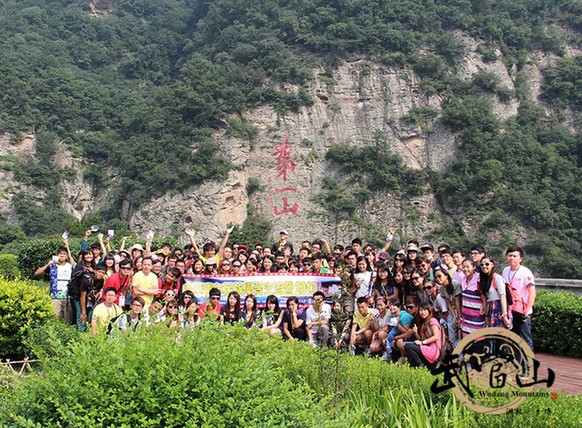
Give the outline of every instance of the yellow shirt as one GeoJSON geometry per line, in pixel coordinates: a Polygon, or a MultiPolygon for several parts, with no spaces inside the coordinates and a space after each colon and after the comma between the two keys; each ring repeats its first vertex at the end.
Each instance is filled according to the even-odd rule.
{"type": "Polygon", "coordinates": [[[353,319],[354,323],[356,323],[360,329],[366,326],[371,319],[372,319],[374,311],[372,308],[368,308],[368,311],[365,317],[362,315],[359,310],[354,311],[353,319]]]}
{"type": "Polygon", "coordinates": [[[102,329],[109,325],[110,320],[118,316],[122,313],[122,309],[118,305],[114,304],[110,307],[106,307],[105,303],[101,303],[96,306],[92,314],[92,318],[96,323],[98,329],[102,329]]]}
{"type": "MultiPolygon", "coordinates": [[[[144,290],[158,290],[158,278],[155,274],[151,272],[146,276],[143,272],[139,271],[132,278],[132,287],[138,287],[144,290]]],[[[145,303],[144,309],[147,309],[151,304],[155,296],[149,294],[139,295],[144,299],[145,303]]]]}

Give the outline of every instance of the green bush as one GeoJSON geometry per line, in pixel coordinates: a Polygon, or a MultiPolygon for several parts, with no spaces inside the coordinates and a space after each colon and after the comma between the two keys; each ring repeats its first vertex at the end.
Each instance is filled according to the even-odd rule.
{"type": "Polygon", "coordinates": [[[21,384],[0,406],[0,424],[59,426],[63,425],[164,427],[185,426],[227,427],[232,426],[313,426],[325,416],[309,410],[315,400],[313,391],[302,383],[294,383],[283,375],[277,366],[277,361],[269,358],[274,349],[281,352],[282,343],[265,340],[257,331],[254,335],[242,329],[232,329],[229,334],[207,326],[191,334],[184,334],[178,343],[175,332],[166,330],[164,335],[141,332],[121,338],[83,336],[79,342],[75,342],[62,357],[43,360],[41,376],[23,379],[21,384]]]}
{"type": "Polygon", "coordinates": [[[42,358],[39,371],[34,375],[14,380],[10,388],[0,388],[0,426],[162,426],[166,427],[295,426],[299,427],[388,426],[426,427],[437,426],[528,426],[532,427],[561,426],[563,421],[579,422],[582,396],[570,397],[561,394],[556,402],[547,397],[530,397],[518,410],[520,415],[480,415],[463,406],[449,393],[434,395],[429,391],[434,378],[427,370],[387,364],[380,360],[335,353],[327,349],[313,349],[305,343],[269,339],[260,331],[218,326],[211,323],[191,331],[146,329],[130,335],[99,336],[82,335],[65,347],[58,344],[48,358],[42,358]],[[548,418],[539,418],[542,410],[548,414],[548,418]]]}
{"type": "Polygon", "coordinates": [[[582,358],[582,318],[580,318],[580,312],[582,308],[582,297],[566,292],[559,293],[543,290],[537,293],[535,306],[532,320],[533,328],[533,335],[535,350],[560,355],[582,358]]]}
{"type": "Polygon", "coordinates": [[[76,326],[67,324],[55,317],[50,317],[39,324],[34,326],[30,329],[28,334],[23,340],[28,356],[34,358],[38,358],[55,357],[66,354],[67,348],[74,341],[79,339],[79,332],[76,326]]]}
{"type": "Polygon", "coordinates": [[[20,277],[20,273],[17,256],[13,254],[0,254],[0,277],[11,280],[16,279],[20,277]]]}
{"type": "Polygon", "coordinates": [[[31,239],[22,243],[19,248],[18,257],[19,267],[21,272],[25,278],[34,278],[34,274],[35,270],[44,265],[50,260],[51,256],[56,255],[58,249],[64,245],[60,241],[55,239],[51,240],[43,239],[31,239]]]}
{"type": "Polygon", "coordinates": [[[50,298],[47,293],[25,281],[10,281],[0,278],[0,358],[19,358],[25,356],[25,346],[22,341],[28,334],[34,325],[42,324],[46,320],[55,315],[50,298]]]}

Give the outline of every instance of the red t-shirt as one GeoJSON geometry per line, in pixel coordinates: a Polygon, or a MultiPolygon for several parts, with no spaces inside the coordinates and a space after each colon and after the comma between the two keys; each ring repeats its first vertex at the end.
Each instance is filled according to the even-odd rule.
{"type": "MultiPolygon", "coordinates": [[[[131,282],[131,277],[127,276],[123,279],[120,278],[119,272],[118,272],[108,277],[105,283],[104,290],[110,287],[115,288],[116,292],[115,304],[119,305],[119,299],[121,295],[125,295],[126,290],[130,286],[131,282]]],[[[101,299],[102,303],[104,300],[104,294],[101,299]]]]}
{"type": "Polygon", "coordinates": [[[216,314],[218,317],[221,313],[221,308],[222,310],[221,304],[217,302],[217,306],[213,310],[212,306],[205,302],[204,302],[199,306],[198,311],[198,315],[201,320],[205,315],[210,314],[216,314]]]}

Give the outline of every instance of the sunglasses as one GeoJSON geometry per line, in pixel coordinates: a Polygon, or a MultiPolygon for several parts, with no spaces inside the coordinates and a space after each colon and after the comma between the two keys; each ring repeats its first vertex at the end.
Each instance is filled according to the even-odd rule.
{"type": "Polygon", "coordinates": [[[492,265],[492,263],[491,263],[485,262],[487,263],[481,263],[480,266],[483,267],[488,267],[492,265]]]}
{"type": "Polygon", "coordinates": [[[416,281],[417,280],[422,278],[419,276],[413,276],[411,279],[416,281]]]}
{"type": "Polygon", "coordinates": [[[169,305],[168,308],[178,309],[177,308],[179,307],[177,306],[169,305]]]}
{"type": "Polygon", "coordinates": [[[411,305],[407,306],[406,305],[406,309],[411,310],[415,308],[417,306],[411,305]]]}
{"type": "Polygon", "coordinates": [[[239,264],[234,264],[231,266],[240,268],[242,266],[239,264]]]}
{"type": "Polygon", "coordinates": [[[424,287],[426,289],[424,290],[429,290],[433,288],[433,286],[428,286],[424,287]]]}
{"type": "Polygon", "coordinates": [[[211,298],[210,296],[210,300],[214,300],[216,301],[220,300],[220,297],[216,296],[212,296],[211,298]]]}

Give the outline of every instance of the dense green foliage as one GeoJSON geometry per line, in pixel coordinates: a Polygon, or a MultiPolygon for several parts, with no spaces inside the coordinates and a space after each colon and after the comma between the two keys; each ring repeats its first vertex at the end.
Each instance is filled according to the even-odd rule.
{"type": "Polygon", "coordinates": [[[18,358],[25,355],[25,347],[23,343],[24,338],[28,335],[34,325],[42,324],[44,320],[54,316],[54,311],[48,293],[26,282],[20,281],[9,281],[0,277],[0,358],[18,358]]]}
{"type": "MultiPolygon", "coordinates": [[[[539,260],[535,266],[541,274],[582,277],[581,269],[568,255],[580,256],[580,197],[575,185],[581,163],[580,138],[569,133],[541,110],[523,102],[518,116],[505,123],[493,115],[489,95],[503,102],[523,96],[524,77],[519,70],[534,50],[563,54],[565,42],[578,43],[577,36],[563,35],[556,28],[580,29],[580,5],[568,1],[522,0],[433,2],[414,0],[395,2],[300,0],[243,1],[163,0],[116,0],[112,12],[98,18],[89,15],[86,1],[7,0],[0,4],[0,132],[20,141],[23,134],[33,132],[37,137],[36,160],[1,159],[0,168],[10,169],[20,182],[45,190],[45,197],[22,192],[13,201],[15,215],[27,235],[59,234],[63,223],[73,221],[59,206],[62,180],[71,180],[71,170],[54,164],[54,156],[61,142],[81,158],[87,180],[94,184],[97,193],[103,188],[114,189],[110,206],[102,213],[104,220],[130,214],[142,203],[169,190],[178,192],[194,183],[224,178],[232,166],[212,138],[212,130],[225,127],[234,135],[252,138],[256,131],[245,125],[244,112],[255,105],[272,104],[280,115],[313,103],[305,88],[315,65],[325,68],[324,78],[345,58],[360,57],[414,70],[421,78],[420,89],[425,95],[438,94],[445,99],[442,121],[462,135],[459,159],[442,178],[425,171],[414,174],[383,146],[351,151],[340,145],[329,152],[328,160],[343,167],[350,162],[355,166],[347,183],[330,178],[319,200],[336,204],[322,214],[333,216],[338,227],[347,222],[357,231],[373,229],[357,208],[373,199],[376,192],[391,191],[405,196],[424,193],[423,182],[432,183],[445,212],[457,224],[475,220],[481,225],[475,236],[467,237],[455,229],[461,241],[472,240],[503,247],[518,223],[532,229],[529,252],[539,260]],[[496,60],[498,48],[506,65],[517,65],[516,91],[501,86],[496,75],[481,70],[470,83],[455,77],[456,65],[466,49],[457,29],[481,42],[478,49],[485,61],[496,60]],[[356,188],[353,197],[332,198],[339,193],[356,188]]],[[[562,60],[545,72],[544,98],[555,105],[580,110],[580,57],[562,60]]],[[[417,105],[401,121],[429,133],[429,123],[441,120],[437,110],[417,105]]],[[[13,242],[15,230],[0,220],[0,244],[13,242]]]]}
{"type": "Polygon", "coordinates": [[[547,100],[560,107],[568,106],[577,111],[582,110],[582,56],[579,55],[573,58],[564,58],[558,61],[557,66],[549,68],[544,71],[545,83],[542,89],[544,98],[547,100]]]}
{"type": "Polygon", "coordinates": [[[537,351],[578,358],[582,358],[582,321],[579,315],[582,308],[582,297],[566,292],[541,291],[537,293],[534,313],[532,322],[533,326],[534,344],[537,351]],[[556,338],[566,338],[560,341],[556,338]]]}
{"type": "Polygon", "coordinates": [[[478,221],[479,229],[473,240],[477,242],[496,242],[504,247],[509,240],[503,233],[513,229],[518,223],[526,225],[534,231],[527,243],[523,243],[528,254],[536,259],[534,269],[542,275],[577,278],[582,277],[580,266],[575,260],[582,252],[579,242],[582,238],[582,201],[577,178],[582,174],[579,158],[580,135],[574,135],[531,103],[523,102],[516,116],[502,122],[492,113],[492,105],[487,99],[470,96],[451,99],[443,110],[443,121],[460,133],[463,143],[458,161],[447,174],[435,182],[435,191],[448,213],[457,218],[468,217],[478,221]]]}
{"type": "Polygon", "coordinates": [[[4,278],[9,280],[18,278],[20,275],[20,273],[17,256],[12,254],[0,254],[0,277],[4,278]]]}
{"type": "Polygon", "coordinates": [[[263,245],[268,246],[272,237],[272,232],[273,224],[260,215],[251,205],[247,211],[247,217],[241,226],[236,225],[230,235],[228,245],[232,245],[235,243],[244,243],[251,246],[257,243],[263,243],[263,245]]]}
{"type": "Polygon", "coordinates": [[[18,249],[18,261],[20,270],[24,277],[32,278],[36,269],[45,265],[49,261],[52,256],[57,254],[58,249],[64,245],[61,242],[55,239],[51,240],[39,239],[30,239],[22,242],[18,249]]]}
{"type": "Polygon", "coordinates": [[[433,426],[550,427],[564,426],[564,421],[579,423],[581,396],[571,397],[561,394],[555,402],[548,397],[528,398],[517,411],[507,415],[479,415],[459,404],[450,393],[432,394],[429,390],[434,378],[427,370],[389,365],[382,361],[336,353],[330,350],[315,350],[304,343],[269,339],[260,331],[207,324],[192,331],[139,331],[135,334],[105,338],[86,335],[77,340],[51,348],[50,358],[42,358],[39,373],[20,379],[12,379],[13,384],[0,389],[0,424],[27,426],[58,426],[62,425],[121,426],[299,426],[303,427],[350,426],[394,426],[421,427],[433,426]]]}

